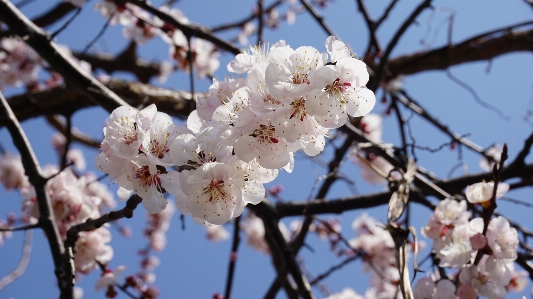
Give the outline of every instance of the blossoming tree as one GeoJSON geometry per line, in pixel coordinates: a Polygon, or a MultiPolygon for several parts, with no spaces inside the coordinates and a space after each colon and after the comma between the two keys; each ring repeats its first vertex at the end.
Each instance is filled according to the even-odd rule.
{"type": "MultiPolygon", "coordinates": [[[[1,140],[0,180],[8,196],[19,198],[0,210],[0,250],[8,250],[16,235],[25,236],[21,260],[7,262],[14,270],[1,266],[0,291],[9,296],[40,296],[36,290],[22,290],[33,245],[32,231],[40,230],[47,245],[38,255],[54,262],[49,272],[40,271],[39,276],[54,276],[59,293],[45,295],[64,299],[99,296],[113,298],[205,297],[228,299],[232,297],[297,298],[505,298],[511,292],[523,292],[533,274],[529,199],[526,191],[533,183],[533,167],[527,160],[533,140],[530,130],[531,100],[520,92],[505,95],[505,104],[521,107],[515,112],[501,102],[487,103],[480,97],[506,88],[503,78],[532,71],[531,61],[517,63],[510,69],[493,71],[496,84],[470,84],[452,74],[449,68],[478,61],[498,62],[500,55],[533,50],[533,22],[513,19],[486,21],[472,34],[455,23],[469,9],[453,2],[424,0],[414,3],[356,1],[348,14],[345,1],[258,1],[237,7],[232,20],[209,19],[209,27],[194,22],[202,2],[189,3],[196,13],[187,13],[186,5],[174,0],[155,4],[142,0],[64,0],[53,5],[0,0],[0,122],[13,142],[1,140]],[[54,127],[51,145],[59,163],[40,163],[43,146],[25,135],[28,130],[43,135],[44,128],[24,125],[36,117],[54,127]],[[193,239],[217,243],[185,256],[179,236],[167,232],[181,230],[193,239]],[[239,278],[239,265],[266,257],[273,263],[267,278],[259,268],[239,278]],[[178,244],[171,260],[197,259],[185,268],[171,267],[158,271],[172,262],[157,255],[172,244],[178,244]],[[117,37],[128,44],[118,53],[103,53],[98,48],[117,37]],[[81,44],[68,31],[80,25],[96,36],[81,44]],[[217,256],[224,241],[229,239],[223,261],[228,267],[214,267],[205,255],[217,256]],[[402,48],[416,24],[424,47],[402,48]],[[184,285],[178,290],[155,279],[156,275],[176,278],[184,285]],[[202,280],[193,279],[195,263],[204,263],[209,271],[202,280]],[[462,89],[461,101],[474,98],[467,108],[456,109],[457,87],[462,89]],[[345,19],[332,17],[341,13],[360,20],[349,29],[345,19]],[[140,234],[143,240],[137,249],[124,239],[140,234]],[[155,43],[165,59],[147,60],[157,51],[148,47],[155,43]],[[490,136],[461,135],[450,128],[464,132],[491,132],[490,136]],[[443,47],[436,46],[440,31],[448,31],[443,47]],[[419,77],[429,71],[440,74],[440,79],[419,77]],[[508,112],[522,113],[520,122],[506,116],[508,112]],[[365,276],[365,289],[350,284],[365,276]],[[453,31],[462,30],[466,37],[456,42],[453,31]],[[467,169],[473,162],[481,168],[472,175],[467,169]],[[84,18],[103,23],[99,30],[84,18]],[[340,25],[335,35],[328,19],[340,25]],[[359,262],[358,272],[344,266],[359,262]],[[299,34],[287,29],[301,24],[299,34]],[[263,256],[244,253],[249,247],[263,256]],[[389,25],[388,36],[377,31],[389,25]],[[125,257],[137,255],[138,265],[125,257]],[[98,114],[93,113],[89,106],[99,106],[98,114]],[[248,292],[240,291],[248,283],[248,292]]],[[[492,2],[491,10],[505,9],[529,19],[533,4],[527,0],[503,8],[492,2]]],[[[518,75],[519,85],[532,84],[518,75]]]]}

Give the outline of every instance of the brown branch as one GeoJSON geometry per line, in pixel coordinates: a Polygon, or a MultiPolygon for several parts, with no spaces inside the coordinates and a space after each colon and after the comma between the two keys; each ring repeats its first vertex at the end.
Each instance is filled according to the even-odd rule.
{"type": "Polygon", "coordinates": [[[264,224],[266,233],[273,239],[275,244],[271,248],[271,250],[281,253],[286,266],[294,281],[298,287],[298,292],[302,298],[311,299],[315,297],[311,291],[311,287],[302,272],[295,258],[295,254],[291,248],[286,242],[279,229],[277,217],[274,207],[264,200],[262,202],[256,205],[248,205],[249,209],[262,219],[264,224]]]}
{"type": "Polygon", "coordinates": [[[376,29],[380,26],[383,21],[387,19],[390,13],[394,7],[399,1],[397,0],[392,0],[388,7],[386,9],[383,14],[375,23],[376,25],[376,29]]]}
{"type": "Polygon", "coordinates": [[[40,166],[25,134],[3,95],[0,92],[0,99],[1,103],[0,112],[0,117],[4,122],[8,130],[15,145],[20,153],[25,172],[35,189],[40,216],[39,217],[39,224],[45,233],[47,237],[54,263],[55,271],[57,282],[61,291],[61,299],[69,299],[73,298],[73,277],[71,272],[64,270],[65,262],[62,257],[64,252],[63,243],[57,228],[51,206],[49,195],[46,189],[47,179],[43,176],[40,166]]]}
{"type": "Polygon", "coordinates": [[[214,35],[212,31],[208,28],[204,26],[197,24],[187,23],[189,24],[182,24],[172,16],[166,13],[161,11],[157,8],[151,5],[149,1],[143,0],[123,0],[136,5],[150,13],[159,18],[163,21],[173,26],[182,31],[185,36],[194,36],[211,42],[220,48],[236,55],[242,51],[230,42],[220,38],[214,35]]]}
{"type": "MultiPolygon", "coordinates": [[[[378,193],[327,200],[326,199],[309,202],[279,202],[275,204],[275,209],[280,218],[293,216],[327,214],[339,214],[351,210],[370,208],[388,204],[392,193],[391,191],[387,191],[378,193]]],[[[433,183],[444,190],[451,194],[461,194],[466,186],[483,181],[489,181],[493,179],[493,171],[467,175],[452,179],[446,179],[439,181],[433,183]]],[[[514,167],[504,167],[501,172],[500,181],[504,181],[514,178],[531,178],[533,175],[533,164],[527,164],[520,168],[514,167]]],[[[430,194],[425,190],[419,190],[416,193],[414,190],[410,192],[409,201],[426,205],[422,200],[424,196],[430,194]]]]}
{"type": "MultiPolygon", "coordinates": [[[[257,19],[257,13],[255,10],[251,15],[243,19],[238,21],[220,25],[212,28],[212,32],[217,32],[235,28],[244,26],[247,23],[253,21],[256,17],[257,19]]],[[[284,3],[284,1],[280,0],[278,0],[273,3],[264,9],[264,13],[269,13],[271,10],[284,3]]]]}
{"type": "Polygon", "coordinates": [[[264,21],[264,16],[263,18],[264,10],[264,1],[262,0],[258,0],[257,3],[257,17],[258,21],[257,38],[257,45],[261,45],[262,41],[263,41],[264,21]]]}
{"type": "MultiPolygon", "coordinates": [[[[69,13],[77,8],[70,3],[64,2],[57,4],[54,8],[47,12],[39,16],[32,20],[35,25],[41,27],[45,27],[54,23],[69,13]]],[[[12,35],[14,34],[10,30],[6,31],[0,32],[0,38],[12,35]]]]}
{"type": "Polygon", "coordinates": [[[443,70],[455,65],[470,62],[485,60],[489,60],[504,54],[521,51],[533,51],[533,29],[525,31],[515,32],[506,29],[501,36],[495,37],[490,36],[473,39],[471,38],[457,44],[443,47],[436,49],[397,57],[390,60],[388,66],[389,72],[389,76],[394,77],[401,74],[412,74],[430,70],[443,70]]]}
{"type": "Polygon", "coordinates": [[[235,218],[234,225],[234,232],[232,246],[230,256],[230,260],[228,268],[228,273],[225,292],[224,299],[230,299],[233,280],[235,272],[235,268],[237,256],[237,252],[239,244],[241,239],[239,235],[240,231],[239,225],[241,217],[235,218]]]}
{"type": "Polygon", "coordinates": [[[370,16],[365,4],[363,0],[356,0],[358,8],[358,10],[363,16],[369,32],[370,38],[370,40],[366,51],[365,56],[370,54],[372,47],[374,47],[376,53],[381,51],[381,47],[376,36],[377,24],[370,16]]]}
{"type": "Polygon", "coordinates": [[[88,219],[83,223],[70,227],[66,235],[64,246],[65,251],[63,256],[64,260],[69,262],[64,264],[64,272],[75,272],[75,267],[73,266],[74,260],[75,245],[79,237],[79,232],[85,232],[94,230],[102,226],[107,223],[123,218],[131,218],[136,207],[142,202],[142,198],[135,194],[128,199],[126,205],[123,209],[107,213],[96,219],[88,219]]]}
{"type": "MultiPolygon", "coordinates": [[[[45,116],[60,114],[67,115],[84,108],[97,105],[89,97],[78,89],[62,86],[48,90],[37,92],[27,93],[9,98],[8,102],[11,106],[17,118],[21,121],[40,116],[47,115],[45,116]]],[[[135,82],[130,82],[118,80],[112,80],[104,84],[111,90],[126,100],[127,103],[135,107],[148,105],[153,103],[157,105],[159,111],[165,112],[172,116],[184,118],[192,111],[189,102],[191,97],[189,92],[171,90],[135,82]]],[[[5,125],[5,120],[0,119],[0,126],[5,125]]]]}
{"type": "MultiPolygon", "coordinates": [[[[73,142],[74,141],[81,143],[93,148],[100,148],[100,141],[95,140],[90,136],[82,132],[74,130],[71,130],[70,134],[73,142]]],[[[47,121],[61,133],[66,137],[67,133],[67,129],[65,124],[56,116],[47,116],[47,121]]]]}
{"type": "Polygon", "coordinates": [[[531,148],[533,145],[533,133],[524,141],[524,146],[517,156],[510,165],[523,165],[525,162],[525,158],[529,155],[531,148]]]}
{"type": "Polygon", "coordinates": [[[94,101],[105,109],[110,112],[116,108],[123,105],[128,105],[122,99],[89,74],[88,74],[80,67],[67,55],[58,46],[43,30],[35,25],[12,4],[7,0],[0,0],[0,18],[14,33],[23,38],[26,43],[30,46],[44,59],[49,63],[52,69],[62,75],[65,81],[70,86],[78,88],[94,101]]]}
{"type": "Polygon", "coordinates": [[[37,223],[38,224],[33,224],[20,227],[0,227],[0,232],[6,232],[21,231],[32,230],[30,229],[38,228],[41,226],[37,223]]]}
{"type": "Polygon", "coordinates": [[[64,243],[66,248],[73,248],[78,238],[80,232],[85,232],[94,230],[102,226],[107,223],[123,218],[131,218],[136,207],[142,202],[142,198],[135,194],[128,199],[124,208],[114,211],[107,213],[96,219],[88,219],[83,223],[73,226],[67,231],[66,238],[64,243]]]}
{"type": "Polygon", "coordinates": [[[329,36],[334,36],[338,37],[329,26],[325,23],[323,15],[322,17],[307,0],[300,0],[301,3],[312,16],[315,20],[326,33],[329,36]]]}
{"type": "Polygon", "coordinates": [[[415,20],[422,11],[430,6],[431,0],[425,0],[416,7],[416,8],[403,23],[394,35],[392,39],[386,48],[381,58],[380,59],[380,63],[371,82],[367,85],[369,89],[375,91],[379,85],[381,81],[386,69],[389,62],[389,57],[392,51],[395,47],[409,26],[415,22],[415,20]]]}
{"type": "Polygon", "coordinates": [[[447,126],[443,124],[435,117],[431,115],[409,96],[403,89],[400,93],[403,96],[392,96],[396,99],[406,107],[410,109],[428,121],[436,127],[455,141],[464,145],[468,148],[482,155],[488,159],[492,161],[492,157],[487,155],[482,147],[478,145],[466,138],[458,134],[451,131],[447,126]]]}

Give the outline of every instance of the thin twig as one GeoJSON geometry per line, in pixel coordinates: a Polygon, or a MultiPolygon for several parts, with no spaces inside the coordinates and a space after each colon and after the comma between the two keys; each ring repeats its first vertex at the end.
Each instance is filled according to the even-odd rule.
{"type": "Polygon", "coordinates": [[[74,15],[72,15],[70,19],[65,22],[60,28],[53,33],[51,35],[51,39],[53,39],[60,33],[69,26],[71,22],[78,16],[81,11],[81,7],[78,7],[76,10],[74,15]]]}
{"type": "Polygon", "coordinates": [[[416,7],[416,8],[403,23],[396,32],[387,47],[380,59],[380,63],[371,82],[366,86],[373,91],[375,91],[379,85],[385,72],[386,67],[389,59],[390,54],[397,44],[398,42],[409,26],[415,22],[415,20],[422,11],[430,6],[431,0],[425,0],[416,7]]]}
{"type": "Polygon", "coordinates": [[[263,40],[264,20],[264,16],[263,18],[264,11],[263,7],[264,5],[264,1],[262,0],[257,0],[257,17],[258,21],[257,38],[257,45],[260,46],[263,40]]]}
{"type": "Polygon", "coordinates": [[[482,155],[490,161],[493,161],[493,158],[485,153],[485,150],[480,146],[471,141],[465,137],[451,131],[447,126],[443,124],[435,117],[430,114],[408,95],[406,91],[400,89],[399,93],[403,96],[396,97],[401,104],[410,109],[428,121],[436,127],[455,141],[466,146],[468,148],[482,155]]]}
{"type": "Polygon", "coordinates": [[[31,230],[27,230],[25,234],[23,247],[22,252],[22,256],[16,268],[11,272],[7,275],[0,279],[0,290],[1,290],[13,282],[18,278],[23,275],[29,263],[32,249],[32,241],[33,233],[31,230]]]}
{"type": "Polygon", "coordinates": [[[37,224],[33,224],[20,227],[0,227],[0,232],[17,231],[24,231],[29,230],[40,227],[39,223],[35,223],[37,224]]]}
{"type": "Polygon", "coordinates": [[[81,55],[85,55],[91,48],[96,42],[97,40],[101,38],[109,26],[111,22],[111,19],[114,17],[115,13],[114,11],[109,17],[104,25],[100,30],[96,36],[89,42],[83,50],[82,49],[81,55]]]}
{"type": "Polygon", "coordinates": [[[197,24],[187,23],[189,24],[182,24],[171,15],[162,11],[155,7],[147,1],[143,0],[125,0],[125,1],[136,5],[161,19],[161,20],[170,24],[182,31],[185,36],[194,36],[211,42],[216,45],[220,48],[236,55],[242,52],[240,49],[228,41],[222,39],[214,35],[210,29],[204,26],[197,24]]]}
{"type": "Polygon", "coordinates": [[[0,19],[16,34],[22,37],[25,37],[24,41],[34,49],[42,58],[48,62],[50,66],[62,76],[67,83],[79,89],[93,100],[110,112],[120,106],[127,106],[128,104],[97,80],[85,71],[79,66],[53,41],[50,38],[43,30],[34,24],[23,14],[7,0],[0,0],[0,19]]]}
{"type": "Polygon", "coordinates": [[[237,252],[240,241],[241,240],[239,235],[240,231],[239,225],[241,217],[240,216],[235,219],[234,224],[234,230],[233,241],[230,256],[230,260],[228,268],[228,272],[225,292],[224,299],[230,299],[231,292],[235,271],[235,267],[237,259],[237,252]]]}
{"type": "Polygon", "coordinates": [[[65,169],[67,166],[67,155],[73,139],[72,136],[72,119],[71,115],[68,115],[64,118],[66,118],[66,125],[64,133],[65,132],[64,137],[65,135],[65,144],[64,144],[62,156],[61,155],[60,169],[65,169]]]}
{"type": "Polygon", "coordinates": [[[339,37],[333,31],[327,24],[324,20],[324,17],[319,14],[310,3],[306,0],[300,0],[300,1],[303,5],[309,12],[324,31],[325,31],[328,36],[334,36],[339,37]]]}

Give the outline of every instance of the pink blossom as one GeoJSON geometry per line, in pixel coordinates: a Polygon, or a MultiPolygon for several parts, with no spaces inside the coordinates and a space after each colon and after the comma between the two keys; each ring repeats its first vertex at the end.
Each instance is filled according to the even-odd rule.
{"type": "Polygon", "coordinates": [[[228,231],[221,225],[213,225],[209,226],[206,226],[206,235],[208,239],[209,240],[213,242],[218,242],[223,241],[229,239],[230,236],[228,231]]]}
{"type": "Polygon", "coordinates": [[[356,293],[353,289],[349,288],[344,288],[342,292],[329,295],[326,299],[363,299],[364,297],[356,293]]]}
{"type": "Polygon", "coordinates": [[[9,153],[4,153],[0,158],[0,181],[4,186],[4,188],[8,190],[13,189],[24,187],[29,185],[29,181],[27,176],[25,175],[25,171],[21,161],[20,156],[9,153]]]}
{"type": "MultiPolygon", "coordinates": [[[[465,191],[466,199],[473,204],[483,204],[491,200],[493,192],[494,186],[494,182],[482,182],[467,186],[465,191]]],[[[499,182],[496,194],[496,198],[500,198],[503,197],[510,187],[509,184],[503,182],[499,182]]]]}
{"type": "Polygon", "coordinates": [[[484,157],[483,156],[479,163],[480,168],[487,172],[493,171],[492,170],[492,169],[495,163],[499,163],[503,149],[502,145],[496,144],[495,144],[485,151],[486,155],[491,157],[495,160],[493,161],[488,161],[488,159],[484,157]]]}
{"type": "Polygon", "coordinates": [[[517,231],[515,228],[511,227],[508,220],[501,216],[491,219],[489,223],[488,229],[486,234],[487,242],[489,246],[492,250],[493,257],[500,259],[508,259],[515,260],[517,257],[517,250],[519,241],[517,231]]]}
{"type": "Polygon", "coordinates": [[[75,246],[75,252],[74,259],[76,270],[86,274],[97,267],[96,260],[102,263],[107,263],[113,256],[113,250],[111,246],[105,245],[111,241],[111,233],[105,228],[101,227],[101,228],[88,232],[83,232],[79,233],[79,238],[75,246]]]}
{"type": "Polygon", "coordinates": [[[118,279],[118,275],[120,275],[126,268],[125,266],[121,265],[116,268],[116,269],[112,271],[108,269],[102,273],[102,274],[101,278],[97,280],[95,287],[96,290],[98,291],[102,289],[106,288],[110,286],[113,286],[119,283],[118,279]]]}

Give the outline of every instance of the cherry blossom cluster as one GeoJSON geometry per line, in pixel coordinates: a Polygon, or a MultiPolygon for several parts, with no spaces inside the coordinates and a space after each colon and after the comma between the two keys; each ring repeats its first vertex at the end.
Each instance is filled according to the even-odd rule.
{"type": "MultiPolygon", "coordinates": [[[[395,244],[389,232],[384,229],[384,225],[377,222],[377,221],[365,213],[352,222],[352,229],[356,232],[357,236],[353,239],[348,241],[352,252],[345,252],[348,254],[358,254],[363,257],[363,270],[371,273],[370,286],[366,291],[364,295],[359,294],[350,288],[345,288],[342,292],[332,294],[326,299],[336,299],[391,298],[401,298],[401,293],[399,290],[398,283],[400,278],[396,260],[395,244]]],[[[407,246],[407,250],[411,251],[411,246],[407,246]]]]}
{"type": "MultiPolygon", "coordinates": [[[[107,190],[107,186],[99,182],[93,173],[80,174],[69,168],[60,170],[58,166],[50,165],[45,167],[43,171],[45,176],[50,178],[47,183],[46,187],[50,200],[55,223],[62,238],[66,237],[67,230],[74,225],[82,223],[89,218],[98,218],[104,211],[115,207],[115,202],[112,194],[107,190]]],[[[6,153],[0,157],[0,181],[6,189],[17,189],[23,198],[22,209],[23,214],[21,218],[25,223],[36,223],[40,214],[35,190],[25,174],[20,157],[9,153],[6,153]]],[[[95,258],[102,262],[108,262],[113,257],[113,250],[108,244],[111,239],[111,235],[107,228],[103,227],[93,231],[80,233],[79,238],[75,245],[75,262],[76,270],[82,273],[87,273],[96,268],[95,258]]],[[[83,156],[77,158],[79,164],[83,165],[83,156]]],[[[76,156],[75,152],[69,156],[76,156]]]]}
{"type": "MultiPolygon", "coordinates": [[[[95,9],[97,9],[103,17],[107,18],[112,25],[119,24],[124,27],[123,32],[124,37],[133,41],[141,46],[157,36],[169,45],[169,56],[171,60],[177,62],[175,67],[185,72],[190,72],[189,47],[192,54],[193,66],[197,73],[198,78],[202,79],[208,75],[212,75],[218,68],[220,64],[218,59],[219,53],[213,44],[202,39],[194,38],[190,38],[190,45],[187,38],[182,31],[154,16],[152,17],[147,12],[132,4],[121,1],[109,0],[104,0],[95,4],[95,9]]],[[[159,9],[173,17],[182,24],[188,24],[189,20],[179,9],[162,6],[159,9]]],[[[173,71],[175,68],[167,62],[161,64],[161,81],[173,71]]],[[[67,0],[77,6],[83,5],[85,1],[75,0],[67,0]]]]}
{"type": "MultiPolygon", "coordinates": [[[[415,298],[455,298],[468,299],[482,296],[493,299],[505,298],[509,290],[521,291],[525,286],[523,273],[514,271],[514,261],[517,257],[518,237],[517,230],[511,226],[508,220],[501,216],[490,219],[485,232],[483,218],[479,217],[471,219],[471,214],[467,209],[466,201],[447,198],[438,204],[428,223],[421,231],[424,236],[433,240],[433,251],[439,262],[439,267],[455,270],[453,277],[440,277],[433,275],[420,280],[414,287],[415,298]]],[[[485,208],[489,208],[494,188],[494,182],[482,182],[468,186],[465,191],[466,197],[470,203],[485,208]]],[[[496,191],[496,199],[501,197],[510,189],[508,184],[500,182],[496,191]]]]}
{"type": "MultiPolygon", "coordinates": [[[[270,254],[270,248],[267,243],[265,239],[265,228],[262,220],[253,213],[249,213],[248,215],[241,224],[240,228],[246,237],[246,244],[261,253],[270,254]]],[[[283,222],[279,222],[278,225],[281,233],[286,241],[289,241],[291,238],[291,232],[283,222]]]]}
{"type": "MultiPolygon", "coordinates": [[[[51,71],[48,78],[41,82],[39,80],[39,72],[47,66],[46,62],[30,47],[21,39],[16,37],[5,37],[0,39],[0,91],[9,86],[15,86],[17,87],[24,86],[31,90],[41,90],[55,87],[63,83],[63,79],[58,73],[51,71]]],[[[63,53],[68,56],[83,69],[89,73],[91,72],[91,66],[86,62],[75,59],[67,46],[60,46],[63,53]]]]}
{"type": "Polygon", "coordinates": [[[151,213],[163,212],[167,204],[163,194],[167,192],[174,195],[179,211],[185,215],[191,215],[195,221],[205,225],[214,224],[220,225],[240,215],[246,205],[259,203],[265,196],[264,184],[275,179],[281,167],[290,173],[294,166],[294,153],[300,150],[313,157],[324,149],[326,132],[330,129],[340,127],[351,117],[366,115],[375,105],[375,95],[364,86],[369,77],[365,64],[351,56],[345,44],[331,37],[325,41],[329,56],[311,47],[301,47],[294,50],[281,41],[270,48],[252,48],[251,52],[239,54],[228,66],[229,71],[248,75],[247,77],[226,81],[214,81],[209,90],[209,96],[198,98],[197,109],[190,114],[186,127],[176,126],[167,114],[158,111],[153,104],[139,111],[129,107],[118,107],[109,116],[100,151],[95,160],[97,166],[119,184],[119,197],[124,199],[134,192],[142,198],[144,207],[151,213]]]}
{"type": "Polygon", "coordinates": [[[22,40],[15,38],[0,38],[0,90],[4,89],[7,86],[33,85],[37,80],[37,76],[43,62],[39,55],[22,40]]]}

